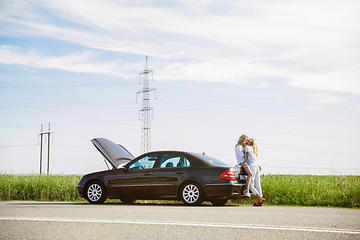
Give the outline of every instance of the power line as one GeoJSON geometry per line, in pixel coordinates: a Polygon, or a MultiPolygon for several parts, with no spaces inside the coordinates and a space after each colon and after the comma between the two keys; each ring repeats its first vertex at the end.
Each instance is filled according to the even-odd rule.
{"type": "Polygon", "coordinates": [[[25,86],[28,88],[32,88],[34,87],[39,88],[64,87],[68,88],[73,87],[99,87],[106,86],[104,87],[111,86],[122,86],[133,85],[137,85],[137,84],[132,82],[126,83],[111,82],[105,83],[107,82],[91,83],[87,82],[81,83],[72,82],[66,83],[46,83],[48,84],[40,83],[28,83],[30,82],[22,83],[14,83],[2,82],[4,83],[0,83],[0,88],[5,86],[1,86],[1,84],[7,85],[10,86],[25,86]]]}
{"type": "MultiPolygon", "coordinates": [[[[328,138],[327,136],[333,137],[337,137],[341,139],[344,139],[344,137],[340,136],[332,135],[334,134],[328,134],[330,135],[322,136],[318,136],[320,137],[324,139],[324,138],[328,138]]],[[[190,108],[193,110],[198,110],[198,108],[192,107],[187,106],[189,110],[190,108]]],[[[291,133],[287,133],[294,136],[304,136],[302,135],[298,135],[291,133]]],[[[210,111],[208,112],[218,114],[220,113],[216,111],[210,111]]],[[[213,131],[209,134],[211,135],[205,134],[208,136],[214,136],[213,131]]],[[[231,121],[227,121],[227,124],[232,124],[232,122],[231,121]]],[[[228,115],[225,117],[230,117],[234,118],[234,116],[228,115]]],[[[170,109],[168,109],[165,111],[174,111],[170,109]]],[[[277,126],[281,127],[281,125],[274,124],[276,125],[273,126],[277,126]]],[[[321,133],[314,132],[312,133],[319,134],[323,134],[321,133]]],[[[184,88],[188,90],[189,91],[191,91],[191,89],[184,88]]],[[[279,133],[283,133],[284,132],[278,131],[277,132],[279,133]]],[[[192,96],[194,95],[189,94],[188,96],[192,96]]],[[[290,127],[282,126],[283,127],[289,128],[290,127]]],[[[189,115],[187,111],[187,116],[189,116],[189,115]]],[[[163,116],[166,116],[166,114],[163,114],[163,116]]],[[[172,104],[177,104],[175,103],[169,103],[172,104]]],[[[175,111],[179,111],[179,109],[178,109],[175,111]]],[[[263,129],[261,130],[267,130],[265,129],[267,128],[263,129]]],[[[230,100],[225,100],[228,101],[232,101],[230,100]]],[[[59,111],[58,114],[61,114],[59,111]]],[[[56,113],[55,116],[58,116],[56,113]]],[[[193,115],[191,116],[195,116],[197,115],[193,115]]],[[[183,125],[181,126],[185,126],[187,125],[183,125]]],[[[303,129],[299,129],[297,130],[301,130],[303,129]]],[[[200,108],[199,108],[200,110],[202,109],[200,108]]],[[[184,116],[185,115],[181,116],[184,117],[184,116]]],[[[201,120],[202,122],[203,120],[203,119],[201,120]]],[[[172,126],[170,125],[169,125],[170,127],[172,126]]],[[[178,130],[181,131],[181,129],[178,130]]],[[[200,130],[199,133],[201,132],[200,130]]],[[[214,110],[214,108],[212,109],[214,110]]],[[[168,114],[167,116],[169,116],[168,114]]],[[[292,117],[294,117],[293,115],[292,117]]],[[[191,119],[190,117],[189,119],[191,119]]],[[[199,120],[200,121],[200,117],[199,120]]],[[[101,121],[100,119],[99,121],[101,121]]],[[[262,123],[264,123],[263,121],[262,123]]],[[[305,129],[304,131],[306,131],[305,129]]],[[[184,104],[183,105],[184,107],[184,104]]],[[[211,120],[210,121],[211,123],[211,120]]]]}
{"type": "Polygon", "coordinates": [[[0,146],[0,148],[6,148],[21,147],[36,146],[39,144],[25,144],[23,145],[12,145],[4,146],[0,146]]]}
{"type": "MultiPolygon", "coordinates": [[[[321,118],[303,114],[298,114],[298,113],[282,109],[281,112],[268,111],[266,108],[273,107],[275,106],[260,106],[253,103],[254,100],[262,100],[260,99],[233,99],[226,97],[213,94],[212,93],[210,98],[209,95],[206,91],[206,93],[192,89],[181,87],[183,86],[175,86],[171,84],[162,82],[160,82],[161,84],[166,85],[173,87],[177,89],[176,91],[172,90],[174,92],[178,93],[182,95],[192,96],[192,97],[196,95],[194,95],[189,93],[189,92],[193,92],[197,94],[196,98],[200,98],[212,101],[214,100],[214,97],[220,99],[224,99],[224,101],[228,101],[232,105],[238,108],[239,106],[237,103],[235,106],[234,102],[238,102],[240,101],[245,104],[252,105],[252,107],[241,106],[241,108],[248,108],[252,110],[259,111],[265,111],[269,113],[279,115],[283,115],[293,117],[308,119],[313,119],[315,118],[316,121],[324,121],[337,124],[342,123],[340,124],[345,124],[345,122],[341,122],[327,119],[323,119],[321,118]],[[182,89],[186,90],[186,93],[182,92],[179,92],[178,89],[182,89]],[[285,114],[283,113],[286,112],[293,114],[294,115],[285,114]],[[199,94],[201,95],[205,95],[205,97],[200,97],[199,94]],[[257,108],[262,108],[260,109],[255,109],[257,108]]],[[[356,127],[360,127],[360,125],[350,122],[346,122],[347,125],[351,125],[356,127]]],[[[171,91],[169,90],[167,89],[167,91],[171,91]]],[[[284,98],[287,99],[289,98],[284,98]]]]}
{"type": "MultiPolygon", "coordinates": [[[[307,169],[324,170],[329,170],[333,168],[329,168],[317,167],[319,168],[313,167],[304,167],[288,166],[279,166],[265,165],[261,165],[262,167],[271,168],[279,168],[294,169],[292,168],[299,169],[307,169]]],[[[333,169],[335,170],[360,170],[360,168],[340,168],[336,167],[336,168],[333,169]]]]}
{"type": "MultiPolygon", "coordinates": [[[[246,128],[255,129],[268,132],[273,132],[294,136],[304,136],[308,137],[310,136],[306,133],[316,134],[314,138],[325,139],[329,139],[329,137],[334,138],[338,138],[340,143],[341,142],[346,142],[355,140],[356,141],[360,141],[358,140],[360,139],[347,137],[345,139],[344,137],[332,134],[325,134],[321,132],[317,132],[313,131],[305,130],[293,127],[289,127],[275,124],[267,124],[269,125],[279,127],[283,127],[292,129],[297,130],[301,130],[302,134],[296,133],[298,134],[291,133],[284,131],[275,130],[272,128],[255,127],[254,125],[241,124],[241,128],[246,128]]],[[[227,119],[232,119],[235,117],[234,116],[227,114],[222,114],[223,117],[228,117],[223,120],[221,124],[224,125],[226,124],[230,125],[234,125],[234,123],[227,119]]],[[[188,113],[187,111],[186,115],[187,117],[192,116],[199,118],[199,121],[204,122],[204,121],[213,122],[214,124],[218,124],[219,123],[209,118],[205,120],[197,115],[188,113]]],[[[165,114],[160,111],[161,112],[157,115],[162,115],[168,117],[173,117],[168,114],[165,114]]],[[[186,120],[184,119],[193,120],[189,118],[186,118],[184,114],[181,119],[186,120]]],[[[218,112],[208,110],[210,111],[207,112],[213,113],[217,113],[218,112]]],[[[247,120],[246,118],[242,117],[241,119],[242,121],[247,120]]],[[[254,122],[258,122],[265,123],[267,122],[256,121],[254,122]]],[[[194,108],[192,109],[196,110],[200,109],[194,108]]],[[[213,133],[215,130],[210,131],[213,133]]],[[[248,120],[250,121],[254,121],[255,120],[248,120]]],[[[199,129],[199,127],[196,128],[199,129]]]]}

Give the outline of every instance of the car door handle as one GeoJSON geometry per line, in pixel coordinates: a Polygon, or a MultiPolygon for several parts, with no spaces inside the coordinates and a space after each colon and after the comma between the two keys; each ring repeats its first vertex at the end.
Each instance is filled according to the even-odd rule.
{"type": "Polygon", "coordinates": [[[184,171],[177,171],[177,174],[184,174],[186,172],[184,171]]]}
{"type": "Polygon", "coordinates": [[[143,174],[145,175],[152,175],[152,172],[147,172],[145,173],[143,174]]]}

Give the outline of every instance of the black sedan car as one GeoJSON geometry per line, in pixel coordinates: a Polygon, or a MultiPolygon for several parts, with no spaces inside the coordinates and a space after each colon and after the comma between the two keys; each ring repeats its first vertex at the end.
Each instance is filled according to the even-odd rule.
{"type": "Polygon", "coordinates": [[[243,170],[236,167],[231,167],[224,163],[218,160],[203,154],[185,152],[181,151],[163,151],[149,152],[141,155],[136,158],[128,151],[124,147],[104,138],[96,138],[91,141],[104,157],[107,162],[111,165],[112,169],[88,174],[83,176],[77,186],[79,196],[83,197],[91,203],[102,203],[108,198],[119,199],[124,203],[134,203],[137,199],[156,200],[182,200],[185,205],[199,205],[204,201],[209,201],[215,205],[225,205],[231,198],[244,198],[243,191],[245,186],[246,174],[243,170]]]}

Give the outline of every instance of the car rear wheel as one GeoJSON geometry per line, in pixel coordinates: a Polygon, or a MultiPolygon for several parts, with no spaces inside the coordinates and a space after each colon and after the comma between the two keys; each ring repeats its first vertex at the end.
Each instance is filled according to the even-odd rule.
{"type": "Polygon", "coordinates": [[[211,203],[216,206],[222,206],[226,205],[229,201],[229,199],[218,199],[214,200],[211,200],[211,203]]]}
{"type": "Polygon", "coordinates": [[[107,197],[106,194],[105,189],[102,184],[101,184],[97,182],[91,182],[87,188],[86,192],[86,196],[89,203],[95,204],[99,204],[104,203],[107,197]]]}
{"type": "Polygon", "coordinates": [[[199,184],[192,183],[188,183],[184,185],[181,190],[181,198],[184,204],[187,205],[201,205],[201,204],[203,201],[203,194],[202,189],[197,185],[199,184]]]}

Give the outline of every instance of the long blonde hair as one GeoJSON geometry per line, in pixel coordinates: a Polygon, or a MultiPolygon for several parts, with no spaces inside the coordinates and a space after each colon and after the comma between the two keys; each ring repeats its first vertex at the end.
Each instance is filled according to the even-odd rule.
{"type": "Polygon", "coordinates": [[[254,153],[256,156],[257,158],[258,156],[258,147],[256,142],[255,139],[250,139],[249,142],[249,146],[252,146],[254,153]]]}
{"type": "Polygon", "coordinates": [[[244,134],[240,136],[236,145],[235,146],[235,147],[239,145],[241,145],[242,142],[247,138],[248,138],[248,136],[244,134]]]}

